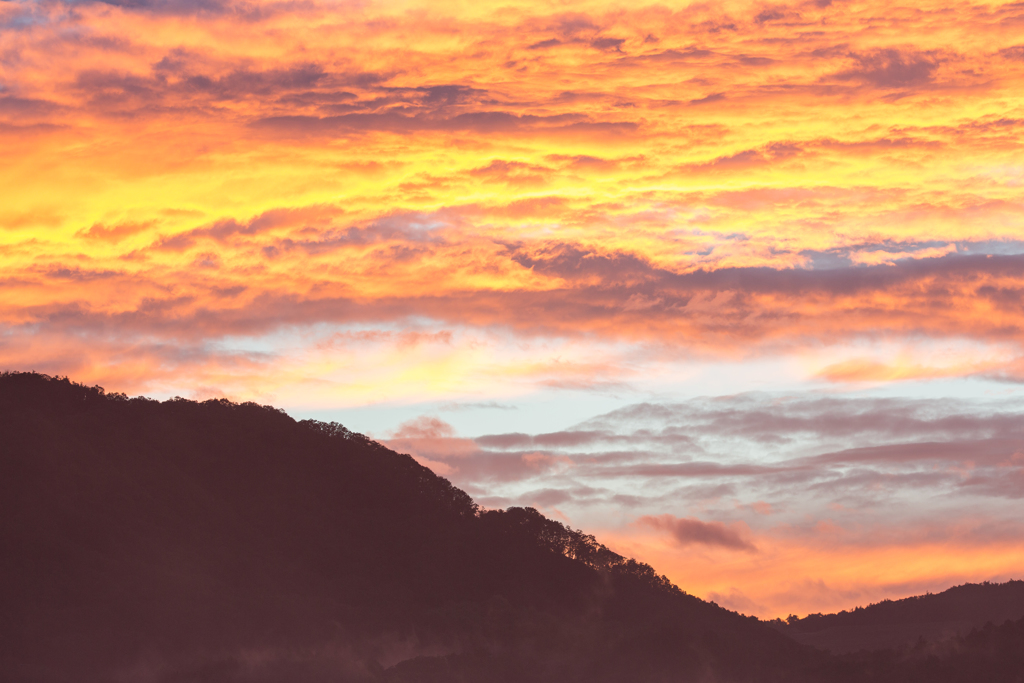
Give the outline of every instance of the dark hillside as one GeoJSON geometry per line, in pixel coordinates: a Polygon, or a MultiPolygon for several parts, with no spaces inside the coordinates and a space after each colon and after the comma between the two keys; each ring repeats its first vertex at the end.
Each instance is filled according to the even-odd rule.
{"type": "Polygon", "coordinates": [[[852,653],[833,658],[822,670],[822,680],[832,683],[856,682],[887,683],[1024,683],[1024,618],[996,625],[990,622],[983,627],[970,630],[967,634],[936,642],[919,641],[912,645],[898,648],[852,653]]]}
{"type": "Polygon", "coordinates": [[[480,511],[467,495],[416,462],[335,424],[294,420],[274,408],[232,402],[134,399],[34,373],[0,375],[0,680],[13,682],[172,681],[476,681],[797,681],[822,659],[767,626],[682,593],[645,565],[622,559],[590,538],[527,509],[480,511]]]}
{"type": "Polygon", "coordinates": [[[862,650],[896,649],[914,644],[921,640],[936,642],[964,635],[989,623],[1000,624],[1008,620],[1014,621],[1024,617],[1024,581],[1011,581],[1001,584],[967,584],[951,588],[941,593],[884,601],[861,608],[829,615],[813,614],[801,619],[790,619],[787,623],[775,622],[781,631],[800,642],[837,653],[847,653],[862,650]]]}

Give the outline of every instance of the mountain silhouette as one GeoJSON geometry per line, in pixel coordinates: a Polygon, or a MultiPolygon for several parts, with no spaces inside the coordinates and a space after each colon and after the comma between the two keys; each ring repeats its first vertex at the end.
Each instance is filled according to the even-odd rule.
{"type": "Polygon", "coordinates": [[[792,680],[806,663],[808,650],[764,624],[687,595],[644,564],[620,557],[589,537],[528,509],[482,510],[463,492],[414,461],[333,423],[294,420],[279,410],[250,403],[132,398],[40,374],[8,373],[0,376],[0,668],[3,680],[28,682],[171,681],[558,681],[792,680]]]}
{"type": "Polygon", "coordinates": [[[965,635],[990,623],[997,624],[1024,618],[1024,581],[1010,581],[1003,583],[967,584],[951,588],[941,593],[916,596],[898,600],[885,600],[865,607],[833,614],[813,614],[801,619],[791,618],[785,622],[779,620],[774,623],[780,630],[799,642],[839,653],[849,653],[864,650],[896,649],[924,641],[937,642],[965,635]]]}
{"type": "MultiPolygon", "coordinates": [[[[739,615],[685,593],[646,565],[617,555],[591,537],[526,508],[482,510],[469,496],[415,461],[334,423],[295,420],[278,409],[246,402],[136,399],[36,373],[4,373],[0,375],[0,683],[676,683],[951,683],[1024,681],[1024,620],[992,624],[945,640],[850,654],[831,654],[798,641],[805,634],[843,628],[849,615],[827,615],[782,626],[739,615]]],[[[940,595],[905,604],[919,623],[940,595]]],[[[960,587],[965,604],[989,603],[960,587]]],[[[889,615],[886,604],[861,611],[889,615]]]]}

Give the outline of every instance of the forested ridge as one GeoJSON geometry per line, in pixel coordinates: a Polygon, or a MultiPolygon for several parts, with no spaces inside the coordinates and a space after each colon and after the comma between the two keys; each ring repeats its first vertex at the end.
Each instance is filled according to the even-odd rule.
{"type": "Polygon", "coordinates": [[[785,621],[775,620],[773,625],[800,642],[840,653],[855,652],[860,650],[893,649],[915,644],[922,639],[934,642],[953,639],[990,624],[1000,624],[1024,617],[1024,581],[1013,580],[1003,583],[984,583],[956,586],[939,593],[915,596],[897,600],[883,600],[877,603],[833,614],[811,614],[801,619],[793,616],[785,621]]]}
{"type": "Polygon", "coordinates": [[[135,399],[35,373],[3,373],[0,387],[0,681],[29,683],[113,681],[504,682],[704,681],[731,682],[905,680],[937,662],[966,662],[961,669],[939,666],[936,681],[972,681],[947,675],[989,661],[993,681],[1019,681],[1014,657],[1024,624],[995,626],[937,649],[837,657],[800,644],[767,624],[688,595],[644,564],[619,556],[591,537],[525,508],[482,510],[469,496],[412,459],[333,423],[298,421],[273,408],[246,402],[135,399]]]}
{"type": "Polygon", "coordinates": [[[678,675],[719,674],[752,681],[767,663],[783,671],[801,664],[801,647],[761,624],[687,595],[644,564],[622,558],[587,536],[528,509],[482,510],[463,492],[419,464],[339,425],[294,420],[279,410],[250,403],[132,398],[33,373],[0,376],[0,415],[4,446],[0,474],[3,552],[0,649],[8,681],[97,681],[144,674],[146,680],[409,680],[561,681],[676,680],[678,675]]]}

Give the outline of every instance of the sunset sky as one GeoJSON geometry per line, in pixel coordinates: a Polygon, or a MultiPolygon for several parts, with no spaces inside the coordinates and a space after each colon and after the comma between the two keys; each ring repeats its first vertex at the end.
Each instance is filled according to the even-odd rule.
{"type": "Polygon", "coordinates": [[[0,8],[0,370],[36,370],[134,395],[249,400],[281,407],[297,418],[334,420],[412,455],[490,507],[529,505],[655,567],[688,592],[758,617],[827,612],[976,581],[1024,577],[1024,4],[814,0],[795,3],[496,2],[260,0],[3,0],[0,8]]]}

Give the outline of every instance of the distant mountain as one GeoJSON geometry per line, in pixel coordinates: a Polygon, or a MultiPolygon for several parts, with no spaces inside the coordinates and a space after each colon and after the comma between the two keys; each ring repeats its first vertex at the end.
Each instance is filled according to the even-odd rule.
{"type": "Polygon", "coordinates": [[[913,645],[834,656],[817,669],[817,680],[829,683],[1024,683],[1024,618],[1014,621],[1006,621],[998,625],[989,623],[966,634],[935,642],[919,640],[913,645]]]}
{"type": "Polygon", "coordinates": [[[480,510],[466,494],[412,460],[333,423],[294,420],[279,410],[248,402],[133,399],[34,373],[0,375],[0,678],[4,683],[246,681],[422,683],[440,682],[783,681],[818,680],[811,672],[830,661],[763,624],[686,595],[646,565],[620,557],[589,537],[528,509],[480,510]]]}
{"type": "Polygon", "coordinates": [[[930,594],[898,600],[888,600],[836,614],[813,614],[801,619],[773,622],[778,629],[798,642],[837,653],[848,653],[866,650],[899,649],[914,645],[920,640],[938,642],[964,635],[989,623],[997,625],[1024,618],[1024,580],[999,584],[987,583],[957,586],[938,594],[930,594]]]}

